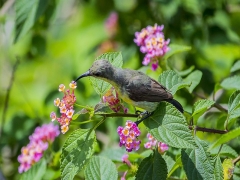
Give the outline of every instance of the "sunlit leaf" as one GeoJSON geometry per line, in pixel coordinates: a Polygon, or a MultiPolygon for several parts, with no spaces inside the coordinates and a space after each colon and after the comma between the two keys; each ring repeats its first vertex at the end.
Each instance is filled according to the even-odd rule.
{"type": "Polygon", "coordinates": [[[155,152],[155,153],[144,159],[142,161],[138,169],[136,176],[136,180],[141,180],[158,179],[166,179],[167,177],[167,167],[166,163],[162,157],[158,152],[155,152]]]}
{"type": "Polygon", "coordinates": [[[188,89],[191,94],[193,91],[200,82],[202,77],[202,72],[198,70],[196,70],[194,71],[187,76],[184,80],[185,82],[190,83],[191,83],[190,87],[188,89]]]}
{"type": "Polygon", "coordinates": [[[90,158],[92,156],[93,152],[94,144],[96,140],[95,137],[95,133],[93,130],[87,129],[78,129],[71,133],[68,138],[64,144],[62,149],[61,162],[60,168],[61,172],[61,176],[63,180],[69,180],[73,179],[76,174],[81,170],[90,158]]]}
{"type": "Polygon", "coordinates": [[[235,62],[230,71],[232,73],[236,71],[240,70],[240,60],[237,60],[239,61],[235,62]]]}
{"type": "Polygon", "coordinates": [[[210,146],[209,150],[210,150],[222,144],[226,143],[239,136],[240,136],[240,127],[237,128],[223,135],[214,143],[210,146]]]}
{"type": "Polygon", "coordinates": [[[41,160],[32,166],[29,170],[22,174],[20,179],[23,180],[41,180],[45,173],[47,168],[47,164],[45,159],[43,157],[41,160]]]}
{"type": "Polygon", "coordinates": [[[149,128],[150,132],[158,141],[163,142],[173,147],[182,148],[195,148],[196,146],[195,141],[191,132],[188,126],[185,118],[182,113],[181,113],[172,105],[166,102],[161,102],[157,108],[154,112],[155,113],[148,118],[149,119],[144,120],[144,124],[149,128]]]}
{"type": "Polygon", "coordinates": [[[222,167],[223,165],[224,179],[225,180],[230,180],[233,174],[234,170],[234,165],[232,159],[225,159],[223,162],[222,167]]]}
{"type": "Polygon", "coordinates": [[[240,85],[239,81],[240,77],[239,75],[234,75],[236,76],[229,77],[225,79],[221,82],[221,86],[225,89],[235,89],[239,90],[240,89],[240,85]]]}
{"type": "MultiPolygon", "coordinates": [[[[110,53],[105,53],[96,58],[96,60],[104,59],[110,61],[113,66],[121,68],[123,63],[122,56],[121,52],[108,52],[110,53]]],[[[89,77],[90,80],[93,87],[97,93],[101,96],[105,95],[103,94],[112,86],[107,82],[93,77],[89,77]]]]}
{"type": "Polygon", "coordinates": [[[90,160],[86,167],[85,172],[85,176],[86,180],[103,180],[101,179],[108,180],[113,180],[117,179],[118,175],[118,173],[115,164],[109,159],[105,157],[97,156],[93,156],[90,160]]]}
{"type": "Polygon", "coordinates": [[[210,179],[214,179],[214,163],[213,158],[212,158],[210,153],[208,152],[207,151],[208,147],[207,143],[201,140],[197,139],[196,138],[196,142],[198,146],[198,148],[194,149],[190,149],[182,150],[182,160],[184,169],[189,180],[197,180],[210,179]]]}
{"type": "Polygon", "coordinates": [[[240,91],[236,91],[230,96],[228,104],[228,113],[231,114],[232,112],[233,111],[238,107],[240,106],[240,91]]]}
{"type": "Polygon", "coordinates": [[[167,70],[169,71],[164,71],[159,77],[158,81],[164,86],[174,95],[176,92],[178,90],[182,88],[186,87],[190,85],[191,84],[187,82],[183,82],[182,78],[175,72],[171,70],[167,70]]]}

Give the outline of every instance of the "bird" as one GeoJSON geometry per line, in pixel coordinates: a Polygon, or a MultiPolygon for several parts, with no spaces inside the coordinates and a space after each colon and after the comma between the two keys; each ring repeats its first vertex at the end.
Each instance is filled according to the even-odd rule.
{"type": "Polygon", "coordinates": [[[153,113],[161,101],[165,101],[170,103],[176,107],[182,114],[184,110],[182,106],[177,100],[173,99],[173,97],[169,90],[158,82],[142,72],[136,70],[119,68],[112,65],[108,60],[105,59],[95,60],[94,62],[88,71],[78,77],[75,81],[76,82],[81,78],[89,76],[97,78],[105,81],[109,83],[114,87],[118,94],[121,99],[125,102],[136,107],[143,109],[147,112],[153,113]]]}

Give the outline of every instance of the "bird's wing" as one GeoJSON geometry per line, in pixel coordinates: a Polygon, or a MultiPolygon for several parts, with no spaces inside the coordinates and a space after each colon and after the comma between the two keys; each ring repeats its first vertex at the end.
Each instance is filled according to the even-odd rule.
{"type": "Polygon", "coordinates": [[[139,101],[158,102],[162,101],[163,100],[171,99],[173,98],[171,93],[168,92],[167,89],[156,81],[147,76],[143,74],[140,74],[137,76],[132,77],[126,86],[126,90],[129,97],[131,99],[138,102],[139,101]]]}

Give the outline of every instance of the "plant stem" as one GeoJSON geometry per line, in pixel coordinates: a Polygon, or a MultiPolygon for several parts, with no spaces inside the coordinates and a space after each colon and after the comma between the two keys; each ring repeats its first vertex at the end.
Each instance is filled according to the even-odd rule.
{"type": "Polygon", "coordinates": [[[96,114],[94,115],[98,115],[106,117],[137,117],[140,115],[136,114],[131,114],[117,113],[113,113],[109,114],[96,114]]]}
{"type": "Polygon", "coordinates": [[[236,165],[237,162],[240,161],[240,156],[237,157],[237,158],[233,160],[233,164],[236,165]]]}
{"type": "Polygon", "coordinates": [[[194,128],[195,131],[199,131],[213,133],[221,134],[225,134],[229,131],[225,130],[220,130],[209,128],[201,127],[197,126],[193,127],[194,126],[189,126],[189,129],[193,130],[194,128]]]}

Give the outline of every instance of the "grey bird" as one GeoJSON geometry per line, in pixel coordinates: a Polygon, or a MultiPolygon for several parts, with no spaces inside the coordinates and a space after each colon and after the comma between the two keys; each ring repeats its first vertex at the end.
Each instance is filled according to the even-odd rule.
{"type": "Polygon", "coordinates": [[[172,95],[165,87],[155,80],[151,78],[145,74],[137,70],[125,69],[115,67],[107,60],[102,59],[95,61],[88,71],[77,78],[75,82],[84,77],[91,76],[96,78],[101,79],[111,84],[115,89],[119,95],[120,98],[127,103],[145,110],[149,112],[153,112],[158,106],[159,102],[164,101],[168,102],[175,106],[179,111],[183,113],[183,107],[178,101],[174,100],[172,95]]]}

